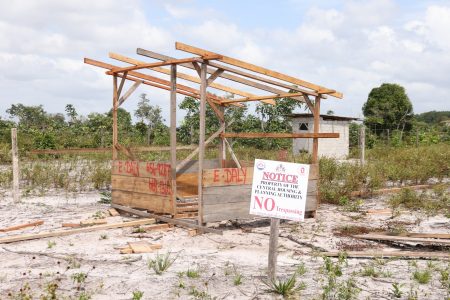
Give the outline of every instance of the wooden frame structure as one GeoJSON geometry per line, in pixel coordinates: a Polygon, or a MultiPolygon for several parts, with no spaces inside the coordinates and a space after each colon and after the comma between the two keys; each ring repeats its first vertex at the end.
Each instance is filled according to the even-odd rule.
{"type": "Polygon", "coordinates": [[[319,133],[320,106],[321,100],[330,96],[342,99],[342,93],[313,83],[220,54],[177,42],[176,49],[195,55],[195,57],[178,59],[139,48],[137,54],[157,61],[152,62],[144,61],[113,53],[108,54],[110,58],[126,63],[126,66],[117,66],[86,58],[84,62],[107,70],[106,74],[113,77],[113,124],[112,175],[113,203],[176,216],[188,212],[197,212],[199,224],[221,220],[247,217],[253,169],[249,166],[243,167],[230,146],[227,138],[313,138],[312,165],[306,211],[315,212],[318,204],[318,138],[337,138],[337,133],[319,133]],[[142,84],[170,91],[170,162],[138,162],[131,151],[119,143],[117,120],[117,109],[142,84]],[[242,106],[248,102],[259,101],[276,106],[276,98],[290,97],[306,104],[314,116],[314,132],[306,134],[280,133],[239,133],[225,132],[227,127],[224,115],[225,108],[231,105],[242,106]],[[193,97],[200,101],[200,123],[199,144],[187,158],[182,161],[177,161],[176,120],[176,94],[193,97]],[[210,105],[220,122],[220,129],[207,139],[205,135],[205,119],[206,105],[210,105]],[[213,82],[218,78],[270,93],[269,95],[258,95],[219,83],[213,82]],[[220,138],[217,160],[205,160],[205,146],[216,138],[220,138]],[[207,92],[208,87],[219,91],[231,93],[242,98],[229,99],[207,92]],[[194,70],[199,77],[180,72],[181,67],[194,70]],[[133,85],[123,93],[125,80],[133,81],[133,85]],[[128,160],[118,160],[118,151],[125,153],[128,160]],[[155,72],[170,76],[168,80],[154,75],[155,72]],[[197,201],[184,201],[190,196],[196,197],[197,201]],[[227,160],[227,149],[230,154],[231,160],[227,160]],[[191,160],[198,155],[198,161],[191,160]],[[151,71],[151,75],[141,71],[151,71]],[[182,84],[177,81],[182,80],[186,82],[182,84]]]}

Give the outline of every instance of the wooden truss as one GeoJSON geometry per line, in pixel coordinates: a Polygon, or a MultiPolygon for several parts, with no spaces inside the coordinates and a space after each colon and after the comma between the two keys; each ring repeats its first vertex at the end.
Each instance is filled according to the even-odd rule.
{"type": "MultiPolygon", "coordinates": [[[[202,212],[202,176],[206,145],[216,138],[220,137],[219,150],[219,161],[226,161],[226,148],[239,168],[240,164],[229,143],[227,138],[313,138],[312,163],[318,163],[318,138],[335,138],[340,135],[333,133],[319,133],[320,107],[321,99],[326,99],[328,95],[337,98],[342,98],[343,94],[337,91],[243,61],[192,46],[177,42],[176,49],[196,55],[195,57],[178,59],[139,48],[137,54],[157,61],[149,62],[127,57],[116,53],[110,53],[109,58],[128,64],[124,66],[118,66],[87,58],[83,59],[85,63],[106,69],[106,74],[113,77],[113,160],[118,160],[118,151],[123,151],[130,159],[135,158],[130,150],[119,144],[117,122],[117,110],[136,89],[139,85],[143,84],[170,91],[170,160],[172,188],[176,191],[176,181],[177,173],[187,162],[198,154],[198,223],[203,225],[202,212]],[[227,126],[224,116],[224,108],[230,105],[243,106],[245,102],[259,101],[276,106],[276,99],[288,97],[307,104],[314,117],[314,132],[306,134],[281,133],[237,133],[225,132],[227,126]],[[177,107],[176,98],[176,93],[200,99],[200,131],[199,144],[188,157],[177,165],[176,144],[176,111],[177,107]],[[220,121],[220,129],[206,140],[205,133],[205,113],[207,104],[212,108],[220,121]],[[267,95],[258,95],[214,81],[219,78],[224,82],[229,81],[258,90],[271,93],[267,95]],[[218,91],[230,93],[242,97],[230,99],[206,91],[208,87],[218,91]],[[193,69],[199,77],[180,72],[179,68],[193,69]],[[127,91],[123,92],[125,80],[135,82],[127,91]],[[151,75],[156,72],[168,77],[167,79],[151,75]],[[178,79],[185,81],[185,85],[178,83],[178,79]],[[154,73],[143,73],[150,71],[154,73]]],[[[176,199],[176,193],[172,193],[173,203],[176,199]]],[[[173,210],[175,215],[176,210],[174,206],[173,210]]]]}

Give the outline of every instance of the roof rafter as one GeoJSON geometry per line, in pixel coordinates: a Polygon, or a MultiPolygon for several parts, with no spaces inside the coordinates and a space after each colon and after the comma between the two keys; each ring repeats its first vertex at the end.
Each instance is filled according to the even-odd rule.
{"type": "Polygon", "coordinates": [[[319,93],[326,93],[330,92],[330,95],[337,98],[342,98],[343,94],[321,86],[299,79],[282,73],[261,67],[250,63],[226,56],[192,46],[180,42],[176,42],[175,46],[177,50],[179,50],[198,55],[211,55],[215,54],[223,56],[219,60],[225,63],[239,67],[245,69],[258,73],[285,81],[304,87],[311,89],[319,93]]]}

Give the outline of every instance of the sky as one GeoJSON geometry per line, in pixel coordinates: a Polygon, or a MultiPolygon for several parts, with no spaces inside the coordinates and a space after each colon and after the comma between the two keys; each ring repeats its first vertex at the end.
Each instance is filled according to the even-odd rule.
{"type": "MultiPolygon", "coordinates": [[[[178,41],[263,66],[344,93],[343,100],[330,97],[322,102],[322,113],[332,109],[336,115],[362,117],[361,109],[371,89],[387,82],[404,86],[416,113],[434,110],[450,110],[450,1],[412,1],[402,0],[336,1],[289,0],[281,1],[232,0],[126,1],[100,0],[93,1],[23,0],[0,0],[0,116],[7,118],[6,110],[13,104],[41,105],[50,113],[64,112],[65,104],[73,104],[80,114],[86,115],[92,112],[107,112],[112,106],[112,79],[103,70],[83,63],[85,57],[125,66],[108,58],[108,52],[114,52],[150,62],[150,60],[136,54],[136,48],[142,48],[179,58],[190,57],[194,55],[175,50],[175,42],[178,41]]],[[[162,107],[164,117],[168,120],[169,92],[142,85],[123,105],[133,114],[140,94],[146,93],[151,103],[162,107]]],[[[268,94],[218,78],[217,82],[260,95],[268,94]]],[[[210,90],[220,95],[219,90],[210,90]]]]}

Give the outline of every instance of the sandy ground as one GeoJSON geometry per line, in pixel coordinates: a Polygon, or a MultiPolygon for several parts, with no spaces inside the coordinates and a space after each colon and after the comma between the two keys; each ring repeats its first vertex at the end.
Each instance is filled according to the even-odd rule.
{"type": "MultiPolygon", "coordinates": [[[[136,234],[133,228],[114,229],[0,245],[0,300],[17,296],[21,290],[39,299],[54,282],[58,284],[57,299],[88,299],[87,295],[94,299],[133,299],[133,291],[143,291],[143,299],[278,299],[276,295],[269,292],[263,282],[267,266],[269,222],[265,221],[253,222],[240,222],[214,224],[224,228],[223,236],[212,234],[189,236],[186,229],[177,227],[167,231],[158,231],[136,234]],[[172,266],[160,276],[147,267],[148,260],[156,256],[158,252],[142,254],[121,254],[117,248],[130,242],[140,240],[163,244],[159,254],[170,252],[176,259],[172,266]],[[199,278],[190,278],[185,275],[187,270],[198,271],[199,278]],[[79,284],[74,278],[81,274],[87,274],[87,278],[79,284]],[[242,279],[242,284],[234,284],[239,274],[242,279]]],[[[335,250],[351,247],[365,247],[369,249],[394,250],[391,246],[334,235],[332,230],[343,225],[361,225],[375,228],[399,226],[412,232],[450,233],[449,219],[441,215],[431,217],[411,212],[404,212],[392,221],[389,215],[365,215],[343,211],[332,205],[322,205],[318,211],[316,219],[308,219],[301,223],[282,222],[279,242],[278,275],[282,278],[292,275],[303,263],[307,273],[297,276],[297,283],[304,282],[307,287],[292,298],[321,299],[328,279],[323,270],[324,259],[318,255],[320,249],[335,250]]],[[[398,283],[403,292],[400,299],[408,299],[408,294],[417,294],[419,299],[449,299],[449,289],[442,286],[438,269],[448,268],[447,261],[406,260],[394,259],[389,260],[349,259],[342,265],[343,275],[336,278],[341,287],[349,278],[353,278],[360,291],[356,299],[393,299],[392,284],[398,283]],[[414,270],[431,269],[432,279],[428,284],[420,284],[411,278],[414,270]],[[361,269],[372,264],[379,273],[378,277],[362,276],[361,269]]],[[[99,193],[86,193],[70,199],[63,195],[24,198],[20,204],[14,204],[6,194],[0,202],[0,228],[41,219],[45,221],[43,225],[7,233],[0,233],[0,237],[61,229],[62,222],[78,222],[108,209],[108,205],[98,203],[99,193]]],[[[365,199],[363,209],[385,208],[384,198],[365,199]]],[[[132,220],[131,216],[108,217],[108,223],[132,220]]],[[[329,299],[339,299],[337,291],[329,299]]]]}

